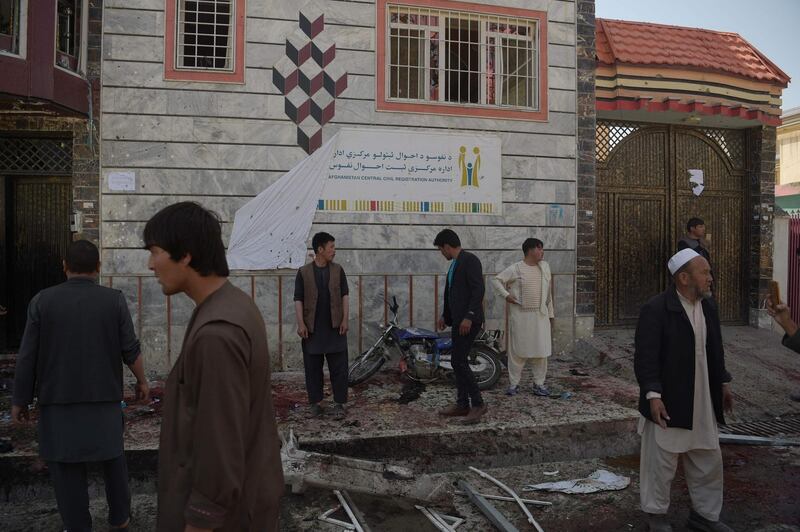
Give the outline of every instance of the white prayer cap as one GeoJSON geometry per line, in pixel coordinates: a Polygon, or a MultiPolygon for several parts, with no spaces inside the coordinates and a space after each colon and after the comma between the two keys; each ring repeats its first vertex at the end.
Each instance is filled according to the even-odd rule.
{"type": "Polygon", "coordinates": [[[696,252],[688,247],[679,251],[670,258],[667,265],[671,275],[674,275],[680,268],[693,259],[701,256],[696,252]]]}

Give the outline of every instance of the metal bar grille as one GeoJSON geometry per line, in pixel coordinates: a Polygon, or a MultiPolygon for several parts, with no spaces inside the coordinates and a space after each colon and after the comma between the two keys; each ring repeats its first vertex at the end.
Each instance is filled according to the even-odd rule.
{"type": "Polygon", "coordinates": [[[720,427],[720,432],[728,434],[768,437],[777,436],[800,436],[800,417],[795,416],[782,419],[748,422],[725,425],[720,427]]]}
{"type": "Polygon", "coordinates": [[[800,214],[791,217],[789,229],[788,270],[787,304],[791,310],[791,315],[795,323],[800,323],[800,258],[797,253],[800,253],[800,214]]]}
{"type": "Polygon", "coordinates": [[[0,135],[0,172],[7,175],[72,175],[72,140],[68,138],[5,137],[0,135]]]}
{"type": "Polygon", "coordinates": [[[405,6],[388,6],[388,22],[387,93],[392,100],[468,104],[530,109],[538,108],[537,81],[537,21],[530,19],[499,16],[458,11],[405,6]]]}
{"type": "Polygon", "coordinates": [[[187,68],[195,70],[216,70],[231,71],[233,67],[233,45],[235,41],[234,27],[235,13],[233,0],[178,0],[177,31],[178,35],[177,58],[176,65],[180,68],[187,68]]]}

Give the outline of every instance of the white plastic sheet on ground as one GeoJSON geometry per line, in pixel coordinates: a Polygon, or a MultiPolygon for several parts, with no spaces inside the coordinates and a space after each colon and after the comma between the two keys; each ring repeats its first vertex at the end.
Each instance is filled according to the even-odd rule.
{"type": "Polygon", "coordinates": [[[285,268],[300,268],[306,261],[306,241],[311,228],[318,202],[328,174],[330,161],[337,143],[338,133],[317,150],[242,207],[236,212],[227,255],[228,264],[231,269],[254,270],[285,268]]]}
{"type": "Polygon", "coordinates": [[[597,470],[586,478],[562,481],[550,482],[527,486],[523,491],[532,491],[536,490],[567,493],[567,494],[590,493],[601,491],[613,491],[625,489],[630,483],[630,478],[614,474],[606,470],[597,470]]]}

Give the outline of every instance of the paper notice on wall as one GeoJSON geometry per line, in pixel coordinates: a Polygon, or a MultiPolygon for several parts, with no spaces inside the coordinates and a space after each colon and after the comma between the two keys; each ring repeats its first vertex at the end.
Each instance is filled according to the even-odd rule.
{"type": "Polygon", "coordinates": [[[123,172],[110,172],[108,175],[108,188],[112,191],[135,191],[135,172],[131,171],[127,171],[123,172]]]}
{"type": "Polygon", "coordinates": [[[702,169],[688,169],[689,176],[689,180],[692,191],[695,196],[700,196],[704,189],[704,177],[702,169]]]}

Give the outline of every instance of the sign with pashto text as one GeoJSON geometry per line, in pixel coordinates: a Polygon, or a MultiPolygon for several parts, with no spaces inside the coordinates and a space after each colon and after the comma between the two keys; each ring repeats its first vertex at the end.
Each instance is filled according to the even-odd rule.
{"type": "Polygon", "coordinates": [[[342,129],[329,164],[329,172],[318,206],[321,211],[353,212],[493,215],[502,215],[501,142],[498,136],[426,131],[370,129],[342,129]]]}

